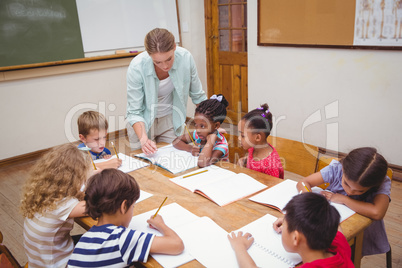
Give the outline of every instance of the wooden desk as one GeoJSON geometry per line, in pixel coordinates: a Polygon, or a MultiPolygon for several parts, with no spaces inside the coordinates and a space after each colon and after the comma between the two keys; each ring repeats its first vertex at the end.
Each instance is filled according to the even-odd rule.
{"type": "MultiPolygon", "coordinates": [[[[280,212],[254,202],[250,201],[246,198],[225,206],[221,207],[201,195],[193,193],[169,181],[169,179],[181,174],[174,175],[158,167],[153,165],[135,171],[130,173],[136,180],[142,190],[153,194],[153,196],[135,205],[134,211],[134,215],[143,213],[159,207],[160,204],[167,195],[169,197],[165,204],[176,203],[198,216],[207,216],[228,232],[238,229],[268,213],[278,217],[283,216],[280,212]]],[[[355,214],[340,225],[349,243],[355,245],[355,266],[360,268],[361,251],[363,234],[363,230],[371,224],[371,220],[358,214],[355,214]]],[[[284,180],[248,169],[239,167],[231,163],[220,163],[216,164],[223,168],[227,168],[237,173],[246,173],[269,187],[270,187],[284,180]]],[[[76,222],[87,230],[97,222],[88,217],[82,218],[76,218],[76,222]]],[[[162,267],[150,256],[147,263],[143,264],[147,267],[162,267]]],[[[198,261],[194,260],[180,267],[203,267],[198,261]]],[[[183,172],[188,173],[189,171],[183,172]]]]}

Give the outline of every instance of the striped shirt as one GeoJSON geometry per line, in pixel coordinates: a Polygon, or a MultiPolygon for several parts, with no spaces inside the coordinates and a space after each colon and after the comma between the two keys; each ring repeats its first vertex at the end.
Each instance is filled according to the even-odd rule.
{"type": "MultiPolygon", "coordinates": [[[[218,150],[222,152],[223,154],[221,158],[222,161],[229,161],[229,147],[228,143],[226,139],[222,134],[217,131],[217,136],[218,138],[213,147],[213,151],[216,150],[218,150]]],[[[195,130],[193,133],[193,138],[196,143],[201,143],[202,140],[199,138],[195,130]]],[[[202,149],[202,147],[200,151],[201,153],[202,149]]]]}
{"type": "Polygon", "coordinates": [[[99,226],[94,226],[82,236],[79,242],[78,242],[68,263],[68,267],[126,267],[133,262],[146,262],[148,257],[152,242],[155,235],[147,233],[144,233],[120,226],[117,226],[110,224],[99,226]]]}
{"type": "Polygon", "coordinates": [[[25,218],[23,234],[24,236],[24,244],[25,252],[28,258],[29,267],[65,267],[73,250],[73,241],[70,235],[74,222],[73,218],[67,219],[72,210],[79,202],[76,198],[63,198],[58,204],[56,209],[52,211],[46,211],[41,215],[36,213],[32,219],[25,218]]]}

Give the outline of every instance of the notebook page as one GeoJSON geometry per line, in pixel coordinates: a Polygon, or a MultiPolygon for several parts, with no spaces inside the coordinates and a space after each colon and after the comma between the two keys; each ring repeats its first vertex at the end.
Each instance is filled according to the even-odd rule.
{"type": "Polygon", "coordinates": [[[202,217],[190,224],[181,226],[177,231],[180,237],[185,241],[190,241],[186,244],[186,248],[194,258],[204,266],[209,268],[238,267],[236,257],[234,252],[227,237],[228,233],[208,217],[202,217]]]}
{"type": "Polygon", "coordinates": [[[267,204],[272,205],[278,208],[282,211],[283,209],[293,196],[298,194],[296,187],[297,182],[292,180],[287,179],[256,195],[248,199],[250,200],[259,203],[267,204]]]}
{"type": "Polygon", "coordinates": [[[220,206],[223,206],[243,198],[266,188],[267,186],[261,183],[250,176],[242,173],[238,173],[219,181],[205,185],[199,186],[197,189],[199,190],[211,199],[220,206]]]}
{"type": "Polygon", "coordinates": [[[196,171],[171,179],[171,181],[193,192],[198,189],[204,185],[213,183],[224,179],[237,173],[235,173],[229,170],[225,169],[215,166],[209,166],[209,167],[198,169],[196,171]],[[197,173],[205,170],[209,171],[197,174],[197,173]],[[192,176],[185,177],[192,174],[196,174],[192,176]]]}
{"type": "MultiPolygon", "coordinates": [[[[122,160],[122,164],[118,169],[122,171],[123,172],[128,173],[137,169],[139,169],[143,167],[149,166],[149,163],[146,163],[137,159],[135,159],[131,157],[121,153],[118,153],[119,158],[122,160]]],[[[116,158],[116,155],[114,155],[109,159],[102,159],[94,160],[95,165],[97,163],[105,162],[111,159],[116,158]]]]}
{"type": "Polygon", "coordinates": [[[191,168],[198,166],[198,157],[193,156],[192,154],[186,151],[175,149],[172,144],[166,146],[158,148],[157,152],[151,155],[145,155],[144,153],[136,155],[136,156],[150,160],[153,164],[158,165],[166,169],[174,174],[178,173],[191,168]]]}
{"type": "MultiPolygon", "coordinates": [[[[180,225],[186,224],[190,223],[199,218],[199,217],[185,209],[176,203],[173,203],[162,207],[158,214],[161,215],[166,224],[178,234],[178,229],[180,225]]],[[[189,253],[187,248],[186,241],[182,238],[183,242],[185,246],[183,253],[176,255],[154,254],[150,254],[154,259],[164,267],[176,267],[184,264],[195,259],[189,253]]],[[[154,229],[149,227],[147,221],[150,217],[154,215],[158,208],[138,215],[134,215],[129,225],[129,228],[143,232],[148,233],[152,233],[158,236],[163,236],[160,232],[154,229]]]]}
{"type": "Polygon", "coordinates": [[[278,234],[273,228],[273,224],[277,218],[269,214],[267,214],[262,217],[239,229],[235,232],[241,231],[244,233],[249,232],[254,238],[254,244],[250,247],[248,251],[250,255],[256,263],[258,267],[286,267],[298,265],[302,260],[299,254],[287,252],[284,248],[282,242],[281,234],[278,234]]]}

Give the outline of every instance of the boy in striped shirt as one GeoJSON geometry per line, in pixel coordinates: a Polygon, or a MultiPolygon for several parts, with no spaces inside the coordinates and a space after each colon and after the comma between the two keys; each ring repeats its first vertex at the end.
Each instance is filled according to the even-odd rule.
{"type": "Polygon", "coordinates": [[[163,236],[156,236],[152,234],[144,233],[127,228],[133,215],[135,201],[138,200],[140,193],[139,187],[134,178],[127,174],[115,169],[106,169],[101,172],[91,177],[87,185],[87,189],[85,194],[86,208],[86,213],[94,219],[98,219],[98,223],[82,236],[75,248],[68,263],[68,267],[126,267],[135,262],[146,262],[150,253],[173,254],[180,254],[184,248],[184,244],[178,235],[164,223],[162,218],[159,214],[154,218],[150,218],[147,222],[154,228],[161,232],[163,236]]]}

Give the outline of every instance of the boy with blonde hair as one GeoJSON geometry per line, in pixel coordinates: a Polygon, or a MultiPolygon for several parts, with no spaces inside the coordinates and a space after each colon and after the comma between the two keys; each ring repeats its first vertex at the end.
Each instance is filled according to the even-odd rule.
{"type": "MultiPolygon", "coordinates": [[[[77,122],[78,123],[79,137],[82,143],[78,145],[78,148],[90,148],[90,154],[93,160],[102,159],[108,159],[112,157],[111,152],[105,147],[107,136],[108,122],[103,114],[96,111],[87,111],[80,115],[77,122]]],[[[113,168],[118,168],[121,164],[123,160],[115,158],[108,161],[96,164],[100,169],[113,168]]]]}

